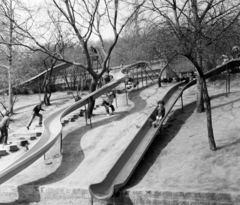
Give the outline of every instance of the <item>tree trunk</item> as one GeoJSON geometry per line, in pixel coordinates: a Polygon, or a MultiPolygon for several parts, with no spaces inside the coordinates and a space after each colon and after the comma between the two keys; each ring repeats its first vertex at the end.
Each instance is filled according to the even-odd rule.
{"type": "Polygon", "coordinates": [[[209,142],[210,150],[215,151],[216,151],[216,146],[214,136],[212,124],[212,120],[211,107],[210,97],[209,97],[206,83],[205,79],[203,79],[204,95],[204,99],[206,106],[207,123],[208,134],[208,138],[209,142]]]}
{"type": "Polygon", "coordinates": [[[160,69],[160,73],[158,77],[158,86],[161,87],[161,74],[162,76],[163,69],[160,69]]]}
{"type": "Polygon", "coordinates": [[[51,104],[50,103],[51,91],[50,91],[48,96],[48,91],[47,87],[45,87],[44,92],[44,102],[46,106],[50,106],[51,104]]]}
{"type": "Polygon", "coordinates": [[[44,96],[44,101],[46,106],[50,106],[50,98],[47,94],[45,95],[44,96]]]}
{"type": "MultiPolygon", "coordinates": [[[[13,61],[13,49],[12,45],[13,41],[13,25],[12,21],[10,21],[9,36],[9,42],[8,46],[9,52],[9,57],[8,80],[8,85],[9,89],[8,87],[9,93],[9,106],[8,111],[11,113],[13,113],[13,99],[12,82],[12,78],[11,73],[13,64],[12,59],[13,61]]],[[[12,5],[12,1],[10,1],[10,14],[11,18],[13,14],[12,5]]]]}
{"type": "Polygon", "coordinates": [[[9,99],[9,103],[8,110],[10,113],[13,113],[13,94],[12,89],[11,74],[11,65],[8,70],[8,93],[9,97],[8,95],[9,99]]]}
{"type": "Polygon", "coordinates": [[[196,110],[199,114],[200,113],[204,112],[205,108],[204,109],[203,92],[203,81],[200,77],[198,73],[197,75],[197,92],[198,90],[197,95],[196,110]]]}
{"type": "MultiPolygon", "coordinates": [[[[92,115],[93,110],[95,105],[95,100],[94,100],[91,98],[89,98],[88,110],[87,115],[88,113],[88,117],[89,119],[92,115]]],[[[97,82],[98,80],[93,78],[91,81],[89,92],[90,90],[90,94],[91,93],[95,91],[97,86],[97,82]]]]}
{"type": "Polygon", "coordinates": [[[47,93],[46,89],[44,89],[44,99],[43,100],[45,105],[48,106],[47,93]]]}

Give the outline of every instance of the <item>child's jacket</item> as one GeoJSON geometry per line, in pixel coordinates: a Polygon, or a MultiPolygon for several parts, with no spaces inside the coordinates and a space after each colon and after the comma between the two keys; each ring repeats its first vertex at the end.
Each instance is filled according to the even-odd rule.
{"type": "Polygon", "coordinates": [[[165,108],[163,107],[159,108],[157,108],[157,116],[162,117],[162,119],[165,115],[165,108]]]}

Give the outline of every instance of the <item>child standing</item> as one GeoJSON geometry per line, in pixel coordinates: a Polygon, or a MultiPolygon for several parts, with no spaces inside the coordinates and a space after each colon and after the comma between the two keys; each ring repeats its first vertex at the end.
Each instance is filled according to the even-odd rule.
{"type": "Polygon", "coordinates": [[[165,110],[164,103],[161,99],[158,103],[157,110],[156,120],[153,122],[153,126],[156,128],[159,124],[161,120],[162,120],[165,115],[165,110]]]}
{"type": "Polygon", "coordinates": [[[0,142],[1,143],[4,145],[7,145],[8,135],[8,129],[10,120],[9,113],[7,110],[3,115],[4,116],[0,123],[0,129],[1,133],[0,142]]]}
{"type": "Polygon", "coordinates": [[[42,106],[44,102],[42,101],[41,100],[40,104],[36,105],[33,109],[32,116],[27,126],[26,127],[28,130],[32,122],[36,116],[39,117],[39,126],[43,125],[42,124],[42,118],[43,118],[42,114],[39,113],[41,110],[44,111],[44,109],[42,109],[42,106]]]}
{"type": "Polygon", "coordinates": [[[112,114],[115,114],[114,110],[115,112],[115,109],[113,105],[112,106],[113,101],[116,96],[115,93],[111,92],[113,93],[108,94],[107,92],[108,99],[107,97],[107,100],[104,100],[102,104],[103,107],[104,105],[107,115],[110,116],[109,110],[109,106],[111,108],[112,114]]]}

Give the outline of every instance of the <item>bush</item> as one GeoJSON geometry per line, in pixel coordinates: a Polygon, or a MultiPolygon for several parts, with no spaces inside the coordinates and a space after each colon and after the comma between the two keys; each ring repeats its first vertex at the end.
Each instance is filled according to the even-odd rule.
{"type": "Polygon", "coordinates": [[[28,89],[25,87],[20,89],[20,93],[18,94],[23,94],[28,95],[29,93],[28,89]]]}

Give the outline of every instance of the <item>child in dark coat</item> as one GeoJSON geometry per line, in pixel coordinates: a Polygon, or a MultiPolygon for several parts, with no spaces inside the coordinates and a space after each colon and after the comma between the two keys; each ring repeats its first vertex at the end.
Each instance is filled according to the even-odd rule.
{"type": "Polygon", "coordinates": [[[161,120],[162,120],[165,115],[165,110],[164,103],[162,100],[158,102],[157,112],[156,119],[153,123],[153,126],[156,127],[159,125],[161,120]]]}
{"type": "Polygon", "coordinates": [[[32,122],[36,116],[39,117],[39,126],[43,125],[42,124],[42,118],[43,118],[42,114],[39,113],[41,110],[44,111],[44,109],[42,109],[42,106],[44,102],[42,101],[41,100],[40,104],[36,105],[33,109],[32,116],[27,126],[26,127],[28,130],[32,122]]]}
{"type": "Polygon", "coordinates": [[[109,111],[109,107],[111,108],[112,114],[116,114],[114,113],[115,109],[113,105],[112,106],[113,101],[116,96],[115,93],[111,92],[113,93],[107,94],[108,97],[106,101],[105,99],[102,104],[103,107],[104,105],[107,115],[110,115],[109,111]]]}
{"type": "Polygon", "coordinates": [[[2,143],[3,145],[7,145],[8,135],[8,130],[10,119],[9,114],[11,114],[7,111],[3,114],[3,118],[0,123],[0,132],[1,130],[0,143],[2,143]]]}

